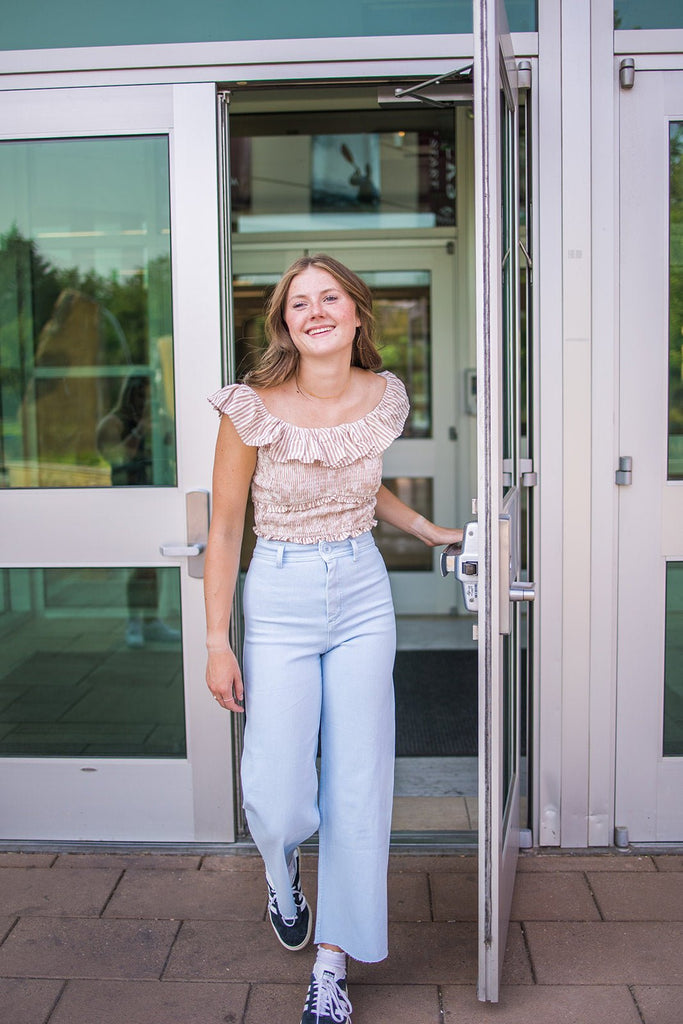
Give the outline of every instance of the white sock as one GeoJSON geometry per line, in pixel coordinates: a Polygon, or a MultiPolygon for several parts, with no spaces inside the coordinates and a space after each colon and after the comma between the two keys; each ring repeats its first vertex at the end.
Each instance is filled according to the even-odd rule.
{"type": "Polygon", "coordinates": [[[332,971],[335,976],[335,980],[339,980],[346,977],[346,953],[342,951],[336,951],[319,945],[314,970],[318,974],[325,970],[332,971]]]}

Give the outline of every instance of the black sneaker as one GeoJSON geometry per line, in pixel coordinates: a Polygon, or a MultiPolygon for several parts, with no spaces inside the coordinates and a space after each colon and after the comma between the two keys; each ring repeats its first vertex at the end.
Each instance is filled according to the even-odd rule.
{"type": "Polygon", "coordinates": [[[314,967],[300,1024],[351,1024],[351,1018],[352,1006],[348,998],[346,978],[336,979],[333,970],[319,970],[319,978],[314,967]]]}
{"type": "Polygon", "coordinates": [[[278,939],[284,947],[292,951],[296,951],[305,947],[310,940],[312,929],[312,919],[308,905],[301,888],[299,865],[299,852],[297,848],[294,853],[295,876],[292,885],[292,892],[297,912],[294,918],[285,918],[280,912],[278,907],[276,894],[267,878],[268,892],[268,910],[271,923],[278,939]]]}

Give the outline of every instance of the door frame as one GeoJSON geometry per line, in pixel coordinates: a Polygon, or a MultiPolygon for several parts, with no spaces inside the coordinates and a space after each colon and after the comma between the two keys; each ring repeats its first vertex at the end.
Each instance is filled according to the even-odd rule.
{"type": "Polygon", "coordinates": [[[620,382],[620,453],[633,458],[632,484],[619,487],[619,594],[617,638],[618,667],[615,824],[627,828],[630,842],[679,842],[683,837],[683,819],[679,798],[683,767],[683,758],[662,756],[667,562],[683,560],[679,517],[683,502],[683,481],[667,480],[669,292],[669,133],[663,129],[672,120],[683,121],[683,68],[642,71],[639,66],[633,90],[620,92],[620,382]],[[645,169],[654,168],[658,181],[644,196],[641,187],[645,169]],[[641,592],[637,579],[642,566],[650,566],[647,591],[641,592]],[[642,397],[653,412],[636,417],[633,412],[642,397]],[[642,342],[652,333],[658,348],[646,350],[642,342]],[[656,696],[651,685],[642,686],[644,680],[656,680],[656,696]],[[636,258],[644,250],[648,257],[640,262],[636,258]],[[633,643],[633,638],[643,636],[643,643],[633,643]],[[652,526],[647,530],[644,525],[651,516],[652,526]]]}
{"type": "Polygon", "coordinates": [[[3,822],[15,817],[15,839],[92,840],[159,842],[226,842],[234,838],[229,746],[222,716],[200,682],[205,658],[201,580],[189,577],[185,558],[164,559],[159,552],[160,543],[186,542],[186,492],[209,489],[215,419],[204,396],[212,392],[220,375],[217,207],[205,198],[215,192],[216,140],[213,85],[183,85],[100,89],[28,90],[9,94],[3,102],[2,136],[5,140],[158,134],[169,136],[175,386],[176,398],[178,478],[176,488],[156,488],[2,491],[6,530],[3,563],[9,567],[171,565],[180,567],[187,751],[186,758],[3,758],[4,792],[10,802],[0,812],[3,822]],[[140,523],[139,530],[128,529],[117,545],[107,549],[105,523],[140,523]],[[94,527],[75,536],[66,529],[52,530],[44,524],[71,522],[70,508],[94,527]],[[59,814],[57,800],[68,792],[70,814],[59,814]],[[223,784],[216,787],[215,763],[225,763],[223,784]]]}

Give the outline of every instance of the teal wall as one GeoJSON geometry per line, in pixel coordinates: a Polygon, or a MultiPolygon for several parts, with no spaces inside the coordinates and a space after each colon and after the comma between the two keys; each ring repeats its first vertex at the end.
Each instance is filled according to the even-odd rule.
{"type": "Polygon", "coordinates": [[[679,0],[616,0],[614,7],[615,17],[615,28],[624,30],[637,29],[663,29],[683,28],[683,3],[679,0]]]}
{"type": "MultiPolygon", "coordinates": [[[[111,0],[104,4],[89,0],[20,0],[4,4],[0,34],[0,48],[5,50],[260,39],[314,38],[386,35],[417,35],[470,32],[472,27],[472,0],[348,0],[329,2],[317,0],[193,0],[111,0]]],[[[536,0],[507,0],[511,28],[515,31],[535,30],[536,25],[536,0]]]]}

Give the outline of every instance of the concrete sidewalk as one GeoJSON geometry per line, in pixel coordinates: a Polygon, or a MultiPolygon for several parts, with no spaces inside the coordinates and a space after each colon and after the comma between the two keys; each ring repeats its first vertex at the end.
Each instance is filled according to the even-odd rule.
{"type": "MultiPolygon", "coordinates": [[[[116,854],[0,853],[0,1023],[9,1024],[299,1024],[314,951],[289,954],[278,945],[266,919],[265,887],[260,859],[254,855],[116,854]]],[[[349,975],[354,1024],[478,1024],[483,1021],[510,1024],[683,1024],[683,855],[560,854],[528,852],[520,859],[500,1004],[483,1006],[476,1000],[476,859],[470,855],[392,855],[390,879],[390,958],[381,965],[351,964],[349,975]]],[[[311,898],[315,890],[315,855],[303,855],[303,885],[311,898]]]]}

